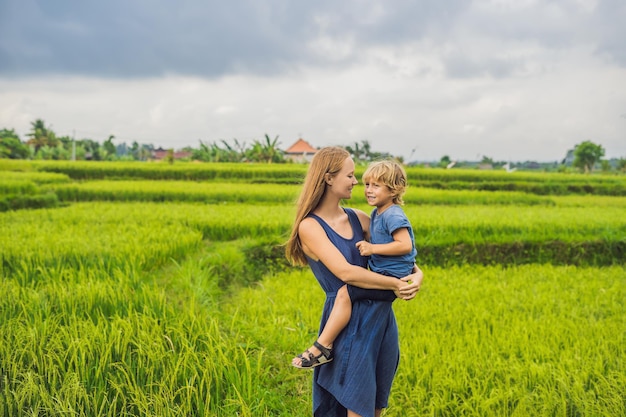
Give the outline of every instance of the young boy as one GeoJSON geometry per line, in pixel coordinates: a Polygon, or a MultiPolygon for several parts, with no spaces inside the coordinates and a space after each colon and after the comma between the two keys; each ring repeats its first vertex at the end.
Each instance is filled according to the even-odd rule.
{"type": "MultiPolygon", "coordinates": [[[[403,202],[402,197],[406,190],[407,180],[405,171],[398,163],[391,161],[379,161],[369,165],[363,176],[367,201],[369,205],[375,207],[371,213],[370,230],[370,242],[361,241],[356,244],[362,256],[369,256],[368,267],[375,272],[400,278],[410,274],[415,264],[416,251],[413,231],[409,220],[400,206],[403,202]]],[[[327,322],[314,345],[302,354],[292,359],[292,365],[299,368],[312,368],[330,362],[333,358],[332,345],[335,339],[348,323],[352,312],[352,303],[358,300],[394,301],[396,297],[393,291],[365,289],[345,284],[337,293],[334,305],[327,322]]]]}

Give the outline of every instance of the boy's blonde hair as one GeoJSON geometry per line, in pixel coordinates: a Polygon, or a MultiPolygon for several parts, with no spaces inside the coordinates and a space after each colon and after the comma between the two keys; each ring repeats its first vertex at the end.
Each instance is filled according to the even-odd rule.
{"type": "Polygon", "coordinates": [[[407,185],[407,176],[403,167],[397,162],[390,160],[384,160],[371,163],[362,176],[363,183],[367,183],[373,181],[379,182],[387,186],[393,195],[393,204],[404,205],[402,197],[406,191],[407,185]]]}

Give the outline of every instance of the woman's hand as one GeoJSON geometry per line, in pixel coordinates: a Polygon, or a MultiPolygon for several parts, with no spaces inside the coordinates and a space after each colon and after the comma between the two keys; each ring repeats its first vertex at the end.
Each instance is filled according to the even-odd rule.
{"type": "Polygon", "coordinates": [[[394,291],[397,297],[404,300],[410,300],[414,298],[420,290],[423,281],[424,275],[420,268],[415,264],[413,273],[399,280],[407,284],[402,286],[398,290],[394,291]]]}

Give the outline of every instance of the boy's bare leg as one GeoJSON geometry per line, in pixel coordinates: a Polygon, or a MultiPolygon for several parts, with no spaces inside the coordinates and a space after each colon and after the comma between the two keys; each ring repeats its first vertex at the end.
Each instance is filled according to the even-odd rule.
{"type": "Polygon", "coordinates": [[[343,285],[337,292],[335,302],[328,319],[323,329],[318,338],[318,342],[324,346],[331,347],[334,341],[344,328],[346,327],[350,320],[352,311],[352,304],[347,290],[347,286],[343,285]]]}
{"type": "MultiPolygon", "coordinates": [[[[328,319],[317,340],[322,345],[329,348],[332,348],[333,342],[339,334],[347,325],[351,317],[352,305],[347,289],[347,285],[343,285],[337,292],[334,305],[328,319]]],[[[319,349],[312,345],[308,350],[310,352],[315,356],[317,356],[321,353],[319,349]]],[[[292,363],[296,365],[301,365],[301,359],[297,357],[293,359],[292,363]]]]}

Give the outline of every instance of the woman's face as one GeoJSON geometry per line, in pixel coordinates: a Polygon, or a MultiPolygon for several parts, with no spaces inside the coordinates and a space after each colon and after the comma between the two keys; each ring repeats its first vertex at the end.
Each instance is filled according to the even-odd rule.
{"type": "Polygon", "coordinates": [[[338,195],[339,198],[343,199],[347,199],[351,198],[352,190],[354,186],[358,183],[354,173],[355,165],[352,158],[348,157],[344,162],[341,170],[330,180],[329,184],[331,185],[330,190],[338,195]]]}

